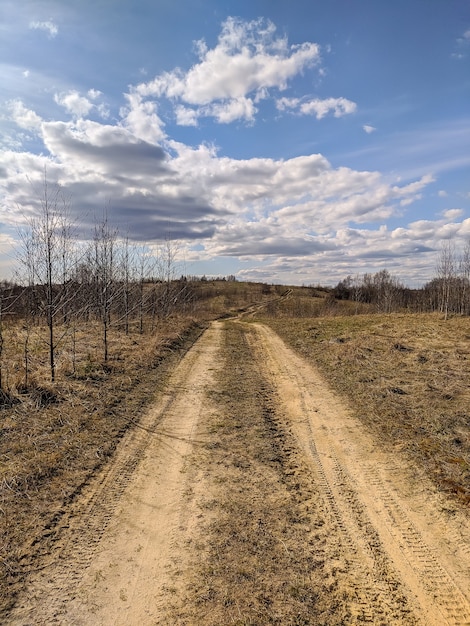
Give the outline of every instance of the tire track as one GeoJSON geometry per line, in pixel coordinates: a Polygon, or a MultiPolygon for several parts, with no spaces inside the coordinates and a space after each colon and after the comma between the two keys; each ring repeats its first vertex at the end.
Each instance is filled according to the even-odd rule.
{"type": "Polygon", "coordinates": [[[361,621],[365,623],[375,623],[375,617],[382,611],[377,604],[372,584],[369,580],[369,573],[361,557],[357,540],[351,532],[345,522],[336,498],[327,477],[319,456],[315,443],[312,439],[309,443],[311,458],[315,465],[316,473],[316,483],[320,488],[329,510],[333,516],[338,534],[338,539],[342,544],[347,556],[350,567],[358,574],[352,582],[354,588],[357,605],[356,612],[361,621]]]}
{"type": "MultiPolygon", "coordinates": [[[[92,595],[102,582],[103,593],[118,594],[118,601],[124,602],[125,594],[117,588],[106,587],[101,570],[94,568],[97,557],[103,560],[101,544],[116,532],[122,511],[126,511],[128,495],[138,486],[145,488],[146,481],[140,477],[143,465],[148,464],[155,473],[151,478],[175,489],[180,489],[180,473],[185,453],[190,448],[210,368],[214,362],[219,342],[217,327],[213,327],[200,337],[179,363],[168,380],[165,392],[156,405],[144,415],[136,427],[127,431],[113,457],[84,490],[69,512],[52,531],[51,559],[40,572],[31,576],[26,589],[9,617],[8,625],[32,626],[38,624],[142,624],[130,614],[126,617],[120,615],[124,607],[115,606],[115,600],[100,618],[95,615],[103,600],[92,595]],[[112,614],[111,605],[118,616],[112,614]],[[109,532],[112,522],[113,530],[109,532]]],[[[132,594],[139,592],[136,586],[148,559],[152,568],[154,555],[141,548],[147,541],[144,534],[139,536],[138,557],[129,553],[129,561],[133,561],[133,579],[126,583],[132,594]]],[[[156,511],[155,520],[145,532],[153,532],[153,523],[159,525],[160,518],[165,515],[165,505],[161,510],[156,511]]],[[[172,542],[171,533],[165,540],[168,545],[172,542]]],[[[114,555],[110,554],[104,558],[110,563],[114,555]]],[[[130,521],[134,525],[134,513],[130,512],[130,521]]],[[[158,610],[158,602],[154,602],[153,610],[158,610]]],[[[136,505],[135,520],[139,519],[136,505]]],[[[150,581],[151,587],[155,588],[155,581],[150,581]]],[[[165,517],[171,518],[172,512],[165,517]]]]}
{"type": "Polygon", "coordinates": [[[364,475],[379,496],[381,501],[388,516],[388,528],[411,567],[417,571],[427,592],[436,598],[436,602],[441,608],[443,614],[448,623],[458,626],[470,624],[470,614],[465,597],[456,580],[452,578],[440,563],[432,550],[426,543],[398,500],[386,487],[377,472],[374,468],[363,468],[364,475]]]}
{"type": "MultiPolygon", "coordinates": [[[[359,423],[340,406],[338,401],[311,367],[283,344],[279,337],[266,327],[257,324],[258,339],[252,344],[259,362],[271,377],[272,384],[277,386],[283,407],[298,443],[311,463],[328,509],[335,522],[350,567],[357,580],[354,584],[361,621],[381,624],[379,615],[387,609],[397,611],[397,604],[409,605],[426,626],[462,626],[470,624],[470,603],[466,594],[470,588],[468,577],[462,581],[462,571],[451,571],[441,561],[450,562],[439,551],[440,547],[427,544],[416,524],[416,515],[411,515],[408,503],[397,495],[397,490],[387,487],[379,472],[386,476],[387,484],[394,485],[393,461],[375,450],[374,442],[359,423]]],[[[460,553],[462,560],[468,553],[464,549],[460,553]]],[[[459,546],[454,544],[454,549],[459,553],[459,546]]]]}

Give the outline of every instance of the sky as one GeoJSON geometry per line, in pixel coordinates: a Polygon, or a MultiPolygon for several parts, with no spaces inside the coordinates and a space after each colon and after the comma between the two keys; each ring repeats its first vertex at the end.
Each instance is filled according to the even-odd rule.
{"type": "Polygon", "coordinates": [[[386,269],[408,286],[419,287],[435,276],[440,249],[449,241],[459,254],[470,237],[470,0],[96,0],[0,0],[0,279],[13,276],[22,228],[39,207],[45,171],[50,189],[60,184],[79,237],[86,241],[102,214],[131,242],[155,246],[174,241],[184,274],[214,276],[235,275],[238,279],[297,285],[333,285],[345,278],[386,269]]]}

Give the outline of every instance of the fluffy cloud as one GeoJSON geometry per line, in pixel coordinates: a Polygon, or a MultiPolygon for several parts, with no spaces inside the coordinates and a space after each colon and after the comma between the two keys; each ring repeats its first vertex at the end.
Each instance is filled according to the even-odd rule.
{"type": "Polygon", "coordinates": [[[150,174],[160,174],[169,170],[165,164],[166,156],[161,148],[143,140],[125,128],[101,124],[88,120],[79,120],[75,123],[57,122],[44,122],[42,126],[44,144],[51,154],[58,162],[63,164],[65,173],[69,167],[78,175],[98,177],[98,175],[111,176],[111,180],[117,180],[120,176],[122,181],[127,181],[131,179],[143,179],[150,174]]]}
{"type": "Polygon", "coordinates": [[[126,94],[126,98],[128,102],[128,106],[121,109],[120,113],[123,119],[123,125],[128,128],[130,132],[144,141],[149,141],[157,144],[165,138],[164,124],[157,113],[157,105],[153,102],[145,101],[136,93],[126,94]]]}
{"type": "MultiPolygon", "coordinates": [[[[111,125],[83,119],[40,123],[40,135],[52,159],[23,153],[4,153],[2,162],[9,185],[6,195],[11,205],[23,204],[28,195],[26,177],[40,181],[45,162],[52,178],[58,180],[77,201],[76,211],[85,222],[92,220],[93,212],[106,204],[110,215],[121,227],[127,219],[129,236],[136,239],[163,237],[170,223],[182,239],[208,238],[205,244],[207,252],[241,257],[280,255],[298,255],[330,250],[335,247],[333,234],[348,225],[379,221],[400,212],[401,202],[414,200],[433,179],[429,175],[405,185],[390,185],[376,172],[360,172],[345,168],[334,168],[322,154],[313,154],[282,160],[255,158],[243,160],[219,156],[215,147],[203,145],[193,148],[168,139],[159,146],[152,140],[156,137],[143,128],[148,119],[151,127],[161,133],[153,109],[144,107],[140,121],[127,114],[121,125],[111,125]]],[[[17,107],[17,117],[39,123],[27,110],[17,107]]]]}
{"type": "Polygon", "coordinates": [[[93,103],[103,94],[99,91],[94,89],[90,89],[87,94],[87,97],[83,96],[76,90],[72,90],[54,95],[54,100],[58,105],[63,107],[68,113],[78,118],[86,117],[93,110],[97,110],[101,117],[105,118],[109,116],[109,111],[104,103],[98,104],[93,103]]]}
{"type": "Polygon", "coordinates": [[[70,196],[72,208],[84,237],[92,228],[94,216],[107,207],[110,220],[134,241],[163,240],[167,235],[187,242],[187,258],[215,258],[221,255],[249,261],[259,268],[239,275],[244,278],[259,278],[264,274],[269,281],[332,283],[348,275],[387,267],[392,273],[397,266],[408,281],[422,282],[443,237],[462,242],[470,233],[470,220],[457,221],[462,218],[460,210],[450,209],[437,220],[420,220],[390,231],[384,224],[387,218],[402,211],[401,202],[415,199],[433,180],[430,175],[406,184],[390,184],[377,172],[361,172],[345,168],[333,168],[325,156],[314,154],[283,160],[260,158],[242,160],[219,156],[216,149],[208,144],[194,148],[169,140],[164,147],[144,141],[127,127],[102,124],[88,120],[68,122],[42,122],[40,126],[43,141],[52,158],[24,153],[3,152],[0,157],[0,183],[3,188],[2,214],[6,223],[18,223],[17,205],[27,212],[35,209],[29,180],[40,188],[45,164],[51,181],[59,181],[70,196]],[[198,241],[197,254],[190,246],[198,241]]]}
{"type": "Polygon", "coordinates": [[[239,97],[222,103],[217,103],[202,109],[203,115],[210,115],[216,118],[219,123],[230,123],[238,119],[244,119],[249,122],[252,122],[257,111],[251,99],[243,97],[239,97]]]}
{"type": "Polygon", "coordinates": [[[139,92],[143,95],[163,95],[180,98],[187,104],[204,105],[217,100],[229,100],[241,98],[250,93],[256,93],[263,89],[272,88],[285,89],[288,81],[305,68],[319,62],[320,58],[319,46],[313,42],[289,47],[285,38],[276,38],[274,25],[261,19],[250,22],[229,18],[223,25],[216,48],[209,50],[204,42],[198,42],[200,61],[185,74],[180,71],[171,72],[158,77],[150,83],[139,86],[139,92]]]}
{"type": "Polygon", "coordinates": [[[368,134],[370,134],[376,131],[377,129],[374,127],[370,125],[363,125],[363,130],[368,134]]]}
{"type": "Polygon", "coordinates": [[[93,107],[93,103],[88,99],[80,95],[78,91],[72,90],[67,93],[55,94],[54,99],[56,103],[65,108],[66,111],[78,117],[83,117],[87,115],[93,107]]]}
{"type": "MultiPolygon", "coordinates": [[[[459,209],[449,209],[434,220],[420,220],[390,231],[385,225],[389,218],[406,214],[405,207],[419,199],[434,180],[419,158],[421,172],[403,182],[391,182],[377,171],[358,171],[345,167],[334,167],[323,154],[306,154],[285,159],[263,158],[236,159],[221,155],[212,144],[186,145],[171,138],[168,122],[172,104],[177,124],[196,127],[202,118],[211,118],[224,125],[240,120],[252,124],[267,98],[275,98],[278,111],[313,116],[320,120],[329,115],[339,117],[355,113],[357,104],[344,98],[278,97],[296,75],[320,64],[319,47],[311,42],[291,47],[270,22],[259,20],[247,23],[232,18],[225,23],[214,49],[202,41],[197,43],[198,61],[189,71],[176,70],[130,88],[115,121],[95,121],[107,112],[100,91],[65,91],[55,94],[55,102],[70,115],[69,121],[44,119],[18,99],[9,103],[9,118],[25,131],[34,131],[34,141],[43,141],[36,155],[21,148],[0,152],[0,177],[2,221],[12,227],[22,220],[22,214],[35,211],[39,196],[31,191],[41,189],[45,166],[51,184],[59,182],[71,197],[71,210],[84,239],[93,227],[94,217],[106,207],[111,222],[135,241],[163,241],[167,236],[184,241],[188,258],[206,259],[230,256],[242,264],[248,259],[259,267],[239,276],[287,282],[334,282],[352,273],[377,270],[382,262],[391,272],[399,263],[417,282],[442,238],[455,237],[459,241],[470,234],[470,220],[463,220],[459,209]]],[[[417,141],[400,142],[400,148],[416,149],[417,141]]],[[[453,133],[462,138],[460,125],[453,133]]],[[[365,125],[364,132],[372,132],[373,127],[365,125]]],[[[430,152],[426,144],[421,154],[430,152]]]]}
{"type": "Polygon", "coordinates": [[[286,98],[280,98],[276,104],[277,108],[281,111],[290,110],[298,114],[305,115],[315,115],[316,119],[321,119],[331,112],[335,117],[339,117],[356,112],[357,104],[345,98],[341,97],[342,98],[312,99],[286,98]]]}
{"type": "MultiPolygon", "coordinates": [[[[199,61],[186,72],[179,69],[161,74],[150,81],[136,86],[132,91],[142,98],[163,97],[185,105],[185,109],[177,108],[177,120],[184,125],[194,125],[198,116],[212,116],[220,123],[228,123],[238,119],[253,120],[256,110],[254,103],[267,98],[272,89],[285,90],[290,80],[309,67],[318,66],[320,62],[320,49],[318,44],[310,42],[289,46],[286,38],[277,36],[273,22],[260,19],[248,22],[229,17],[223,25],[217,44],[213,49],[209,49],[203,40],[196,43],[199,61]],[[192,116],[187,112],[194,106],[192,116]]],[[[338,102],[336,111],[344,105],[338,102]]]]}
{"type": "Polygon", "coordinates": [[[450,55],[454,58],[458,59],[462,59],[466,58],[470,44],[470,29],[468,29],[461,36],[457,38],[456,43],[456,47],[455,51],[450,55]]]}
{"type": "Polygon", "coordinates": [[[450,220],[454,220],[459,218],[463,216],[464,211],[462,209],[456,208],[454,209],[449,209],[445,210],[442,214],[445,219],[450,220]]]}
{"type": "Polygon", "coordinates": [[[34,111],[27,109],[23,103],[19,100],[13,100],[8,103],[8,107],[13,121],[21,128],[29,130],[39,130],[42,122],[42,120],[34,111]]]}
{"type": "Polygon", "coordinates": [[[176,121],[178,125],[183,126],[198,126],[198,113],[193,109],[180,105],[175,107],[175,111],[176,121]]]}
{"type": "Polygon", "coordinates": [[[328,98],[323,100],[319,99],[308,100],[300,105],[300,112],[305,115],[314,114],[319,119],[321,119],[329,113],[332,112],[335,117],[341,117],[347,114],[354,113],[357,108],[357,104],[345,98],[328,98]]]}

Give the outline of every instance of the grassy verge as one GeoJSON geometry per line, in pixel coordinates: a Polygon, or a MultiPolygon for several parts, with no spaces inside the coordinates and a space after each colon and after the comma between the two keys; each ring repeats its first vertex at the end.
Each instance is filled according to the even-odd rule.
{"type": "Polygon", "coordinates": [[[217,379],[217,390],[212,392],[214,411],[206,417],[201,427],[206,434],[206,444],[194,453],[190,466],[196,475],[191,477],[191,485],[204,483],[204,493],[196,496],[201,518],[197,542],[187,546],[194,559],[184,577],[189,581],[185,593],[175,595],[175,603],[166,623],[213,626],[227,624],[242,626],[255,625],[275,625],[338,624],[349,623],[347,585],[343,585],[345,573],[337,545],[326,527],[321,504],[311,474],[306,467],[291,435],[276,412],[276,395],[257,371],[245,334],[250,331],[246,324],[226,323],[224,355],[225,364],[217,379]]]}
{"type": "Polygon", "coordinates": [[[350,405],[361,420],[368,425],[388,447],[406,451],[418,466],[431,476],[439,487],[454,496],[465,505],[470,504],[470,324],[468,318],[454,318],[445,320],[435,315],[368,315],[325,317],[310,319],[263,319],[290,345],[320,368],[334,389],[348,399],[350,405]]]}

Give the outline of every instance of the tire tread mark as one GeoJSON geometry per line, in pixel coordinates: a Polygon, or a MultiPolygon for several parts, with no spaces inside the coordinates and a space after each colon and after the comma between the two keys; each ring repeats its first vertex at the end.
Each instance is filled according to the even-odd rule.
{"type": "Polygon", "coordinates": [[[467,608],[468,603],[459,587],[435,557],[432,551],[427,545],[420,534],[399,503],[386,486],[376,471],[372,468],[363,468],[364,474],[379,496],[388,515],[389,521],[388,525],[390,533],[394,536],[401,550],[411,567],[415,571],[427,593],[436,599],[436,603],[444,612],[449,624],[456,626],[470,626],[470,613],[467,608]]]}
{"type": "MultiPolygon", "coordinates": [[[[355,530],[354,536],[350,524],[346,523],[335,494],[331,486],[312,435],[309,439],[309,448],[318,478],[318,483],[322,490],[341,536],[341,540],[356,575],[353,582],[357,602],[360,609],[360,620],[364,623],[378,624],[378,616],[383,613],[385,596],[393,596],[394,601],[400,605],[400,613],[406,612],[411,613],[411,609],[405,609],[407,601],[400,589],[400,583],[396,577],[387,556],[381,547],[379,538],[373,527],[364,516],[363,507],[356,499],[353,491],[349,486],[345,473],[335,459],[336,478],[335,483],[336,490],[341,490],[348,504],[349,510],[355,512],[355,516],[361,519],[355,530]],[[381,594],[382,590],[386,590],[386,594],[381,594]]],[[[393,612],[394,606],[387,607],[393,612]]]]}

